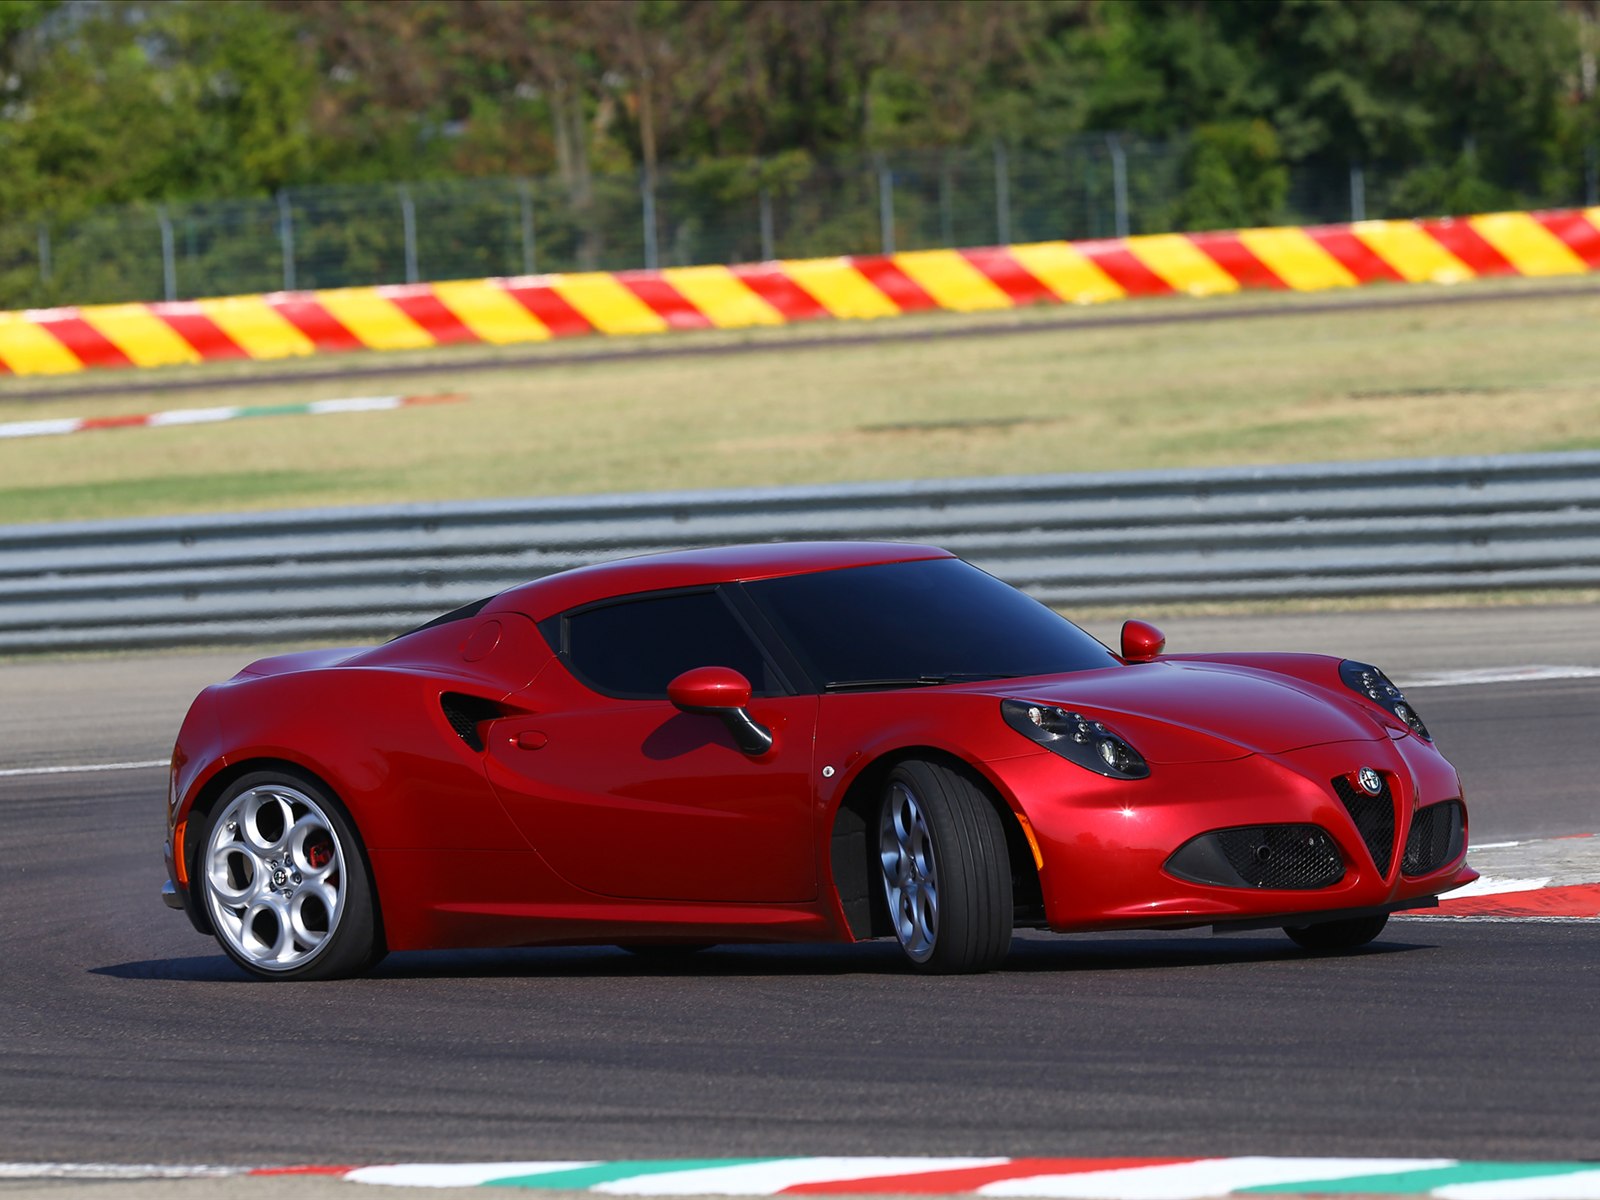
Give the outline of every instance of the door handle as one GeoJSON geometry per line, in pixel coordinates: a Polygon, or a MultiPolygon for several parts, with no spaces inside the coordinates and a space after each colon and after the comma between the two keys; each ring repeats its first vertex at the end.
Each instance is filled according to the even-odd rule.
{"type": "Polygon", "coordinates": [[[546,746],[549,740],[546,734],[541,731],[530,730],[519,733],[515,739],[515,744],[519,749],[528,750],[537,750],[546,746]]]}

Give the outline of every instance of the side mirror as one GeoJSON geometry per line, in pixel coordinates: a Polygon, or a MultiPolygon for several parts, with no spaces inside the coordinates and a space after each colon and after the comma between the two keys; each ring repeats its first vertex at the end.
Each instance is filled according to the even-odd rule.
{"type": "Polygon", "coordinates": [[[1139,620],[1127,620],[1121,629],[1121,657],[1128,662],[1149,662],[1161,655],[1165,648],[1166,637],[1155,625],[1139,620]]]}
{"type": "Polygon", "coordinates": [[[727,667],[705,666],[685,671],[668,684],[668,699],[682,712],[716,717],[724,723],[738,748],[749,757],[759,757],[772,748],[774,740],[771,730],[757,722],[747,710],[752,690],[750,682],[739,672],[727,667]]]}

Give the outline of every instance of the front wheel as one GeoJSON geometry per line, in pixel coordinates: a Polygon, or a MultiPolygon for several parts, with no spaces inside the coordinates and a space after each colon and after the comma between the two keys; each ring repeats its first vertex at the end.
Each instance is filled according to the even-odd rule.
{"type": "Polygon", "coordinates": [[[360,973],[382,956],[375,902],[365,862],[351,821],[337,800],[311,780],[285,772],[256,772],[241,777],[220,797],[207,823],[195,873],[201,897],[223,951],[250,974],[266,980],[314,980],[338,978],[360,973]]]}
{"type": "Polygon", "coordinates": [[[1385,928],[1388,918],[1387,913],[1374,916],[1354,918],[1308,925],[1285,927],[1284,932],[1298,945],[1307,950],[1324,953],[1334,953],[1354,950],[1375,940],[1385,928]]]}
{"type": "Polygon", "coordinates": [[[1009,949],[1013,925],[1012,879],[1004,829],[988,797],[966,777],[938,763],[915,760],[900,764],[890,774],[880,812],[879,843],[882,883],[888,912],[902,950],[914,969],[931,973],[969,973],[989,970],[1003,960],[1009,949]]]}

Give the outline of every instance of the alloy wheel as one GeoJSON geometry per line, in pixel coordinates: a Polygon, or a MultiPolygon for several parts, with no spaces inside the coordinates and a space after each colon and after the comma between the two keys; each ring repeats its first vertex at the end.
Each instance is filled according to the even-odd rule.
{"type": "Polygon", "coordinates": [[[202,869],[207,906],[218,935],[237,956],[258,970],[275,973],[294,971],[315,959],[327,946],[345,910],[346,855],[331,820],[314,799],[293,785],[276,783],[249,788],[231,799],[215,820],[203,852],[202,869]]]}
{"type": "Polygon", "coordinates": [[[887,794],[880,820],[880,855],[888,910],[899,941],[906,955],[916,963],[927,962],[937,946],[940,910],[938,867],[934,841],[923,806],[905,782],[895,781],[887,794]]]}

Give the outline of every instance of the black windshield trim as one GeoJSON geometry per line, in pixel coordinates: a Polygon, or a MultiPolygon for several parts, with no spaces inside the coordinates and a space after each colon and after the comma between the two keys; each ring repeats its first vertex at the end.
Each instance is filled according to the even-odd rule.
{"type": "Polygon", "coordinates": [[[828,692],[886,690],[915,687],[927,687],[1013,679],[1023,677],[1011,672],[951,672],[924,675],[913,678],[831,680],[823,684],[823,690],[828,692]]]}

